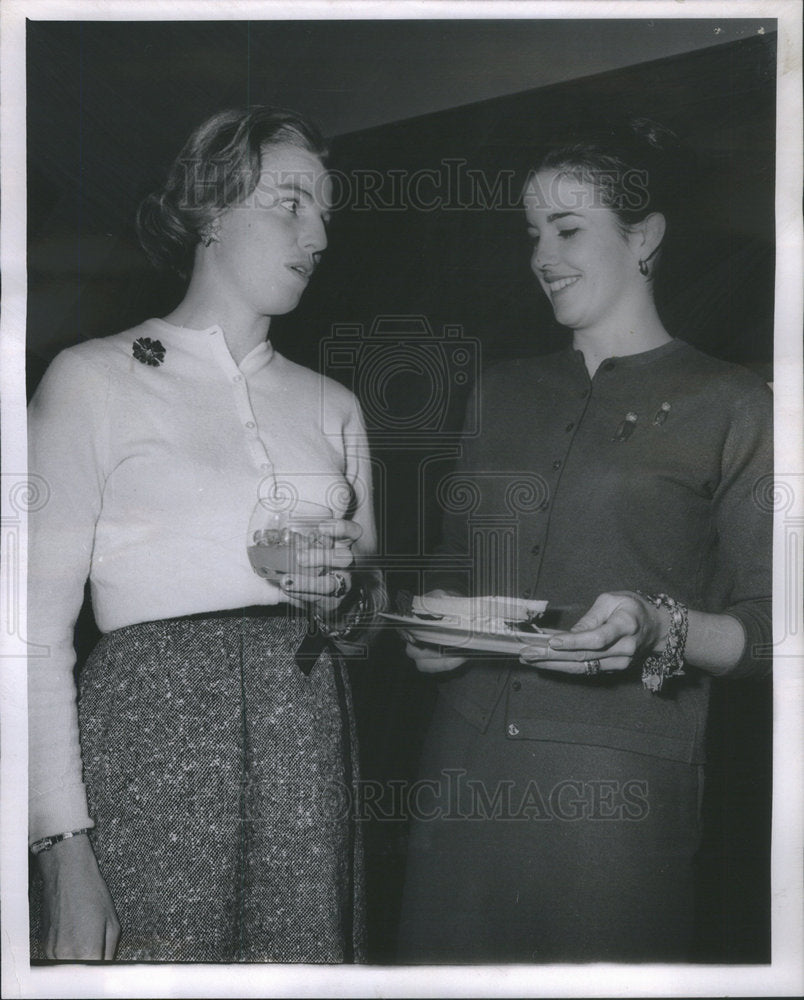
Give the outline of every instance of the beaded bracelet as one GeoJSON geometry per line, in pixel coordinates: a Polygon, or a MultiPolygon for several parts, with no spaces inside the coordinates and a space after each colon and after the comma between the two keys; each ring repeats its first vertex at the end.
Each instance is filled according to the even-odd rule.
{"type": "Polygon", "coordinates": [[[57,835],[49,836],[40,839],[31,844],[30,850],[33,855],[37,855],[44,852],[49,851],[52,847],[61,842],[78,836],[87,834],[89,831],[89,827],[77,830],[65,832],[57,835]]]}
{"type": "Polygon", "coordinates": [[[661,654],[651,654],[644,661],[642,671],[642,682],[644,687],[654,693],[660,693],[665,679],[669,677],[684,676],[684,656],[688,630],[688,608],[665,594],[647,595],[639,592],[641,597],[658,608],[665,607],[670,611],[670,624],[665,647],[661,654]]]}

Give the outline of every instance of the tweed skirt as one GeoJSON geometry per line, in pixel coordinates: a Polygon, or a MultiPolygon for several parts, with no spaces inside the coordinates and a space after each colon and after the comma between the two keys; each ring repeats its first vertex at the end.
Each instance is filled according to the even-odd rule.
{"type": "Polygon", "coordinates": [[[293,659],[307,628],[302,618],[243,614],[237,617],[195,616],[128,626],[103,636],[79,676],[79,721],[89,808],[96,824],[90,835],[100,868],[115,904],[123,928],[116,958],[123,961],[328,963],[361,960],[364,948],[362,857],[353,807],[357,776],[354,720],[345,666],[325,648],[306,676],[293,659]]]}

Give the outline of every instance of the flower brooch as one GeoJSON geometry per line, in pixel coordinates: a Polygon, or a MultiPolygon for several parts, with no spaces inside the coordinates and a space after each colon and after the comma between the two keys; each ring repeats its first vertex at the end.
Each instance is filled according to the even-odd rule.
{"type": "Polygon", "coordinates": [[[143,337],[134,341],[132,348],[133,356],[142,363],[150,366],[157,367],[163,363],[165,356],[165,349],[159,340],[153,340],[147,337],[143,337]]]}

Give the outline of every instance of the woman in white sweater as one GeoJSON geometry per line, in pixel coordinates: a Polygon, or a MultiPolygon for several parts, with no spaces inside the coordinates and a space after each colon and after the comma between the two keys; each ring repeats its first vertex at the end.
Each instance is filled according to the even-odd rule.
{"type": "Polygon", "coordinates": [[[137,222],[146,253],[189,277],[185,297],[170,314],[114,336],[78,344],[55,358],[30,407],[30,470],[48,482],[49,502],[30,518],[28,634],[51,653],[30,663],[30,837],[42,882],[41,915],[34,922],[34,953],[49,958],[166,961],[349,961],[361,957],[363,933],[360,849],[348,805],[355,779],[352,706],[343,665],[322,634],[357,616],[357,590],[348,568],[375,547],[370,474],[364,427],[357,402],[348,390],[280,356],[268,339],[271,318],[295,308],[325,248],[330,194],[322,139],[309,123],[291,112],[261,107],[218,113],[194,132],[179,155],[163,189],[142,204],[137,222]],[[268,493],[314,501],[334,513],[317,528],[329,545],[310,551],[306,570],[271,583],[252,572],[246,551],[247,527],[256,503],[268,493]],[[73,631],[87,578],[101,641],[74,681],[73,631]],[[308,626],[313,616],[324,623],[315,637],[308,626]]]}

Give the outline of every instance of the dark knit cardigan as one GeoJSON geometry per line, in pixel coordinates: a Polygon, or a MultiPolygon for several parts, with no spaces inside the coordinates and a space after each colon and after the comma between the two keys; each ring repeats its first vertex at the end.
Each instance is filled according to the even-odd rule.
{"type": "MultiPolygon", "coordinates": [[[[697,610],[731,614],[742,624],[746,637],[745,653],[730,677],[756,676],[770,669],[772,513],[767,499],[772,471],[772,396],[763,382],[746,369],[711,358],[675,339],[653,351],[605,360],[590,380],[580,352],[570,350],[502,365],[483,376],[472,405],[479,418],[479,432],[465,440],[457,470],[438,490],[445,510],[439,569],[427,583],[463,592],[506,593],[548,600],[557,612],[553,624],[568,628],[603,591],[628,590],[668,594],[697,610]],[[462,557],[475,565],[474,571],[448,568],[462,557]]],[[[442,695],[481,731],[507,686],[507,738],[547,740],[616,748],[692,763],[702,762],[710,678],[691,667],[656,696],[642,688],[639,668],[591,679],[520,667],[514,659],[476,660],[440,681],[442,695]]]]}

